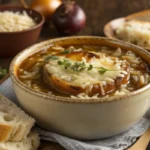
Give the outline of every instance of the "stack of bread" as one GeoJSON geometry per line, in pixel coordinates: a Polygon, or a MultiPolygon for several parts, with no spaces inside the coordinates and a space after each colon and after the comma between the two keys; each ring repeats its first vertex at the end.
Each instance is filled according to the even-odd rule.
{"type": "Polygon", "coordinates": [[[12,102],[6,98],[0,95],[0,150],[37,150],[37,149],[39,145],[39,137],[36,131],[31,131],[31,129],[33,126],[35,122],[35,120],[28,115],[22,110],[19,108],[12,102]]]}

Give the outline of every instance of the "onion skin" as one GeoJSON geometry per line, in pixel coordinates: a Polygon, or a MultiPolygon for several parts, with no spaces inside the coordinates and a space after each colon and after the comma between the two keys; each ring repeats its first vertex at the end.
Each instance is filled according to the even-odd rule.
{"type": "Polygon", "coordinates": [[[72,35],[79,32],[80,31],[85,27],[86,23],[86,16],[83,10],[78,5],[73,2],[69,2],[71,3],[64,3],[57,8],[53,16],[53,22],[56,28],[60,34],[67,35],[72,35]]]}
{"type": "Polygon", "coordinates": [[[62,4],[62,1],[60,0],[33,0],[31,4],[31,8],[39,12],[44,15],[45,19],[48,20],[52,18],[52,16],[57,8],[62,4]]]}

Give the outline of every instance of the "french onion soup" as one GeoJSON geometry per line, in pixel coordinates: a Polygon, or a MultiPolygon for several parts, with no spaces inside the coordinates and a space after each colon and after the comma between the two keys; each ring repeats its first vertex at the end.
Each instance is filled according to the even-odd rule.
{"type": "Polygon", "coordinates": [[[119,95],[123,95],[127,93],[138,89],[146,85],[150,82],[150,72],[148,64],[144,61],[132,51],[127,51],[120,48],[116,49],[104,46],[92,45],[86,45],[64,46],[54,45],[47,49],[48,50],[43,50],[32,55],[25,59],[21,64],[18,69],[17,75],[20,80],[29,87],[35,90],[49,94],[58,95],[68,96],[74,98],[86,98],[90,97],[95,98],[107,96],[119,95]]]}

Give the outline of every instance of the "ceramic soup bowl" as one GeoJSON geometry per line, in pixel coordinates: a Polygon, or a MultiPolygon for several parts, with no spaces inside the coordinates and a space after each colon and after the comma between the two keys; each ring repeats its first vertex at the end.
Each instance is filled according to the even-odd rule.
{"type": "Polygon", "coordinates": [[[17,74],[17,70],[22,61],[32,54],[50,47],[53,43],[61,45],[92,44],[108,46],[113,48],[117,48],[119,47],[123,49],[132,51],[138,55],[150,65],[150,54],[143,49],[137,46],[121,41],[106,38],[102,37],[86,36],[76,36],[74,37],[70,37],[54,39],[42,42],[34,45],[26,49],[17,55],[13,60],[10,66],[10,74],[16,95],[20,104],[23,109],[36,119],[38,125],[43,128],[48,130],[54,132],[67,136],[78,139],[89,140],[97,139],[109,137],[120,133],[125,131],[132,126],[141,119],[148,109],[150,105],[150,84],[148,84],[142,88],[124,95],[98,98],[74,98],[59,96],[51,96],[47,94],[41,92],[35,91],[25,85],[18,79],[17,74]]]}

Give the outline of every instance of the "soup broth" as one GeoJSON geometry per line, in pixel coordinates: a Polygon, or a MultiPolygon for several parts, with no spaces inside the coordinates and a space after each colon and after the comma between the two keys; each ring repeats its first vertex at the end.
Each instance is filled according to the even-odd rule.
{"type": "Polygon", "coordinates": [[[150,71],[147,63],[142,60],[141,58],[131,51],[126,51],[119,48],[116,49],[108,47],[95,45],[86,45],[64,46],[55,45],[45,50],[43,50],[30,56],[23,61],[20,65],[18,69],[17,74],[18,78],[27,86],[34,90],[45,93],[50,94],[58,95],[69,96],[73,98],[84,98],[90,97],[95,98],[105,96],[123,95],[127,93],[138,89],[146,85],[150,82],[150,71]],[[43,71],[45,69],[46,73],[43,71]]]}

